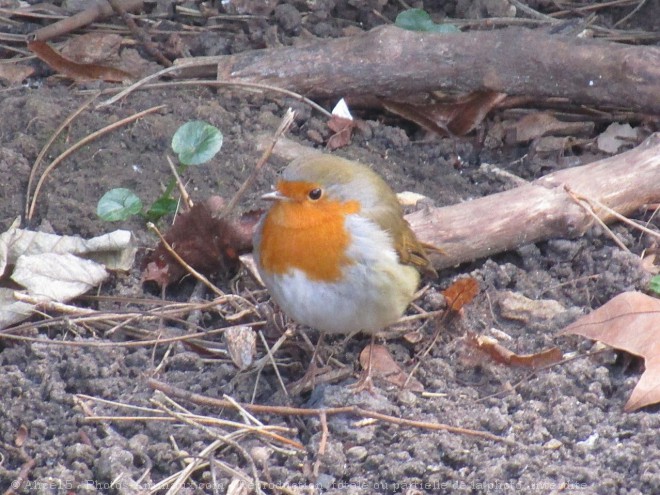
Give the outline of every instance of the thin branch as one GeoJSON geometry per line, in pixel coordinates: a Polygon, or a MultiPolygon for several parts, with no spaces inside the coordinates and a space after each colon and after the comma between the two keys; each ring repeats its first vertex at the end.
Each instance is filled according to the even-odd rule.
{"type": "Polygon", "coordinates": [[[50,165],[45,169],[35,188],[34,195],[26,218],[31,221],[35,208],[39,193],[44,182],[47,177],[53,169],[74,152],[98,138],[120,127],[133,122],[147,115],[163,109],[167,105],[159,105],[137,113],[109,125],[87,136],[76,143],[69,148],[52,161],[50,165]]]}

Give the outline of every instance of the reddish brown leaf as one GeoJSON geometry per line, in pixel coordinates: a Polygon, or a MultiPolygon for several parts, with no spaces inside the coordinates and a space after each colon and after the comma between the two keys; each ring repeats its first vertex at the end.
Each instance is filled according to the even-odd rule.
{"type": "Polygon", "coordinates": [[[561,350],[555,347],[537,353],[529,354],[517,354],[498,343],[498,341],[490,337],[481,335],[469,334],[466,339],[468,345],[472,348],[485,354],[497,363],[502,364],[533,369],[537,369],[546,366],[559,362],[562,358],[562,354],[561,350]]]}
{"type": "Polygon", "coordinates": [[[90,64],[99,63],[107,61],[113,57],[118,57],[123,37],[117,34],[98,32],[92,32],[80,35],[71,38],[61,49],[61,55],[69,60],[82,64],[90,64]]]}
{"type": "Polygon", "coordinates": [[[409,379],[408,374],[403,371],[393,358],[386,347],[381,345],[369,345],[364,348],[360,354],[359,359],[361,367],[366,370],[371,365],[371,376],[375,378],[379,378],[389,383],[401,388],[405,386],[405,388],[414,391],[424,391],[423,385],[413,377],[409,379]],[[370,360],[370,352],[374,352],[373,353],[370,360]]]}
{"type": "Polygon", "coordinates": [[[463,307],[475,298],[479,291],[479,285],[477,280],[471,277],[467,277],[456,280],[455,282],[442,292],[446,299],[448,308],[452,311],[458,312],[463,307]]]}
{"type": "Polygon", "coordinates": [[[496,105],[506,98],[506,94],[490,91],[475,91],[451,102],[442,102],[438,101],[423,105],[403,103],[386,99],[382,103],[385,109],[417,124],[432,132],[444,136],[448,135],[463,136],[476,128],[496,105]]]}
{"type": "Polygon", "coordinates": [[[131,80],[133,76],[124,71],[110,67],[93,64],[81,64],[65,58],[58,53],[45,42],[36,40],[27,42],[28,47],[36,56],[47,64],[56,71],[75,80],[84,80],[97,79],[112,82],[122,82],[127,80],[131,80]]]}
{"type": "Polygon", "coordinates": [[[326,146],[330,150],[334,150],[348,145],[351,141],[353,131],[356,126],[356,122],[354,120],[342,117],[336,115],[332,115],[327,124],[330,129],[335,133],[329,138],[326,146]]]}
{"type": "Polygon", "coordinates": [[[618,295],[599,308],[570,325],[562,331],[562,334],[575,334],[602,342],[613,347],[644,358],[645,370],[625,406],[625,411],[632,411],[642,407],[660,402],[660,300],[638,292],[627,292],[618,295]]]}
{"type": "MultiPolygon", "coordinates": [[[[262,212],[254,211],[246,213],[239,220],[222,219],[214,218],[219,208],[213,205],[223,204],[216,198],[210,198],[204,203],[197,204],[188,211],[177,216],[174,223],[164,236],[169,245],[193,268],[205,275],[213,275],[232,276],[240,265],[239,255],[252,251],[252,235],[262,212]]],[[[186,274],[185,270],[169,253],[161,243],[157,248],[146,258],[142,281],[153,281],[162,287],[177,281],[186,274]]]]}

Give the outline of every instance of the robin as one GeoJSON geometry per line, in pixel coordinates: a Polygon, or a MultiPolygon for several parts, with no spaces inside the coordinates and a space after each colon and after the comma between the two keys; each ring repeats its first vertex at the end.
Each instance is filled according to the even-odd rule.
{"type": "Polygon", "coordinates": [[[257,227],[254,242],[254,254],[259,272],[273,299],[290,318],[299,323],[329,334],[354,334],[360,331],[372,335],[398,320],[411,302],[420,282],[420,272],[434,272],[424,247],[403,217],[403,212],[394,192],[380,176],[365,165],[330,155],[317,155],[294,160],[284,170],[274,191],[262,197],[274,202],[257,227]]]}

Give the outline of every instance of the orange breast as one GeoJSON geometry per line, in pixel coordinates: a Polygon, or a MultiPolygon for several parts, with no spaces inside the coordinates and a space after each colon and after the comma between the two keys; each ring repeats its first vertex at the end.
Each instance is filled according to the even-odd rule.
{"type": "Polygon", "coordinates": [[[350,235],[346,230],[344,220],[346,215],[356,213],[361,209],[356,201],[342,203],[324,198],[315,203],[292,201],[277,201],[268,212],[263,227],[259,254],[262,268],[273,274],[284,274],[294,267],[300,269],[312,280],[332,282],[340,279],[342,267],[352,262],[345,254],[351,240],[350,235]]]}

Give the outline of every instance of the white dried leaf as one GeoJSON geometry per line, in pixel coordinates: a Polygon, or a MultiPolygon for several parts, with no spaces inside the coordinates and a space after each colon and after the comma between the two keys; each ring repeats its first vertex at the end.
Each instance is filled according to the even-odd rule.
{"type": "Polygon", "coordinates": [[[256,263],[252,254],[248,253],[249,254],[240,255],[239,258],[244,267],[247,269],[254,278],[260,285],[260,286],[265,287],[265,285],[259,273],[256,263]]]}
{"type": "Polygon", "coordinates": [[[614,122],[608,126],[606,130],[597,137],[597,146],[601,151],[612,154],[617,153],[621,146],[635,144],[638,138],[637,129],[632,128],[629,124],[621,124],[614,122]]]}
{"type": "Polygon", "coordinates": [[[399,202],[403,206],[416,206],[418,202],[424,200],[428,199],[427,197],[421,194],[409,191],[405,191],[396,194],[399,202]]]}
{"type": "Polygon", "coordinates": [[[332,115],[350,120],[354,120],[349,110],[344,98],[341,98],[335,106],[332,111],[332,115]]]}
{"type": "Polygon", "coordinates": [[[234,477],[229,484],[227,490],[227,495],[247,495],[252,492],[249,488],[249,484],[240,478],[234,477]]]}
{"type": "Polygon", "coordinates": [[[21,322],[31,316],[34,306],[31,304],[19,301],[14,298],[14,289],[0,288],[0,329],[3,329],[21,322]]]}
{"type": "Polygon", "coordinates": [[[76,297],[99,285],[109,275],[103,266],[93,261],[80,258],[71,254],[43,253],[35,255],[25,255],[18,258],[14,271],[11,277],[14,281],[27,289],[30,294],[39,297],[44,297],[55,301],[64,302],[76,297]]]}
{"type": "Polygon", "coordinates": [[[256,351],[256,335],[253,329],[248,326],[239,326],[227,329],[223,334],[228,351],[233,363],[241,370],[245,370],[252,364],[256,351]]]}
{"type": "Polygon", "coordinates": [[[96,259],[100,262],[107,263],[108,269],[128,270],[132,266],[137,249],[131,232],[120,230],[89,239],[84,239],[78,236],[64,236],[15,228],[11,228],[0,235],[0,269],[4,270],[6,264],[15,264],[19,256],[46,253],[70,253],[96,259]]]}

